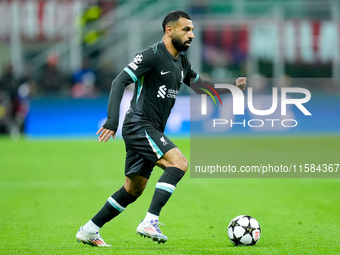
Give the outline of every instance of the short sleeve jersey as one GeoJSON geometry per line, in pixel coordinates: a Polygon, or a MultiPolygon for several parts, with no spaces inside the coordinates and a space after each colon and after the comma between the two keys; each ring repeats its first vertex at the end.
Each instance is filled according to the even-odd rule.
{"type": "Polygon", "coordinates": [[[176,99],[182,83],[190,86],[190,81],[194,82],[198,80],[199,76],[192,68],[185,54],[180,53],[176,59],[169,53],[162,41],[137,54],[132,62],[123,69],[132,79],[135,83],[135,89],[130,108],[127,112],[124,123],[123,133],[132,128],[137,124],[149,124],[153,126],[159,131],[164,132],[166,123],[176,99]]]}

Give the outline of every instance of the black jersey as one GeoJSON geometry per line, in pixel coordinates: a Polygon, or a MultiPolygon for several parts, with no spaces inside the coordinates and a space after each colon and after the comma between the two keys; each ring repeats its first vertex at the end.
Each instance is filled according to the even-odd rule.
{"type": "Polygon", "coordinates": [[[190,85],[190,80],[194,82],[199,79],[199,75],[193,71],[190,63],[185,54],[180,53],[177,59],[170,54],[162,41],[137,54],[134,59],[124,70],[131,78],[135,83],[135,89],[130,108],[125,116],[123,134],[133,130],[134,124],[139,123],[152,125],[159,131],[164,132],[166,123],[176,99],[182,83],[190,85]]]}
{"type": "Polygon", "coordinates": [[[200,87],[211,88],[214,93],[223,94],[230,93],[229,89],[221,88],[214,88],[214,82],[202,80],[197,73],[193,70],[189,61],[184,53],[180,53],[176,60],[168,51],[162,41],[137,54],[132,62],[128,64],[112,83],[108,105],[108,117],[103,127],[116,132],[118,127],[119,112],[120,104],[124,91],[124,87],[135,81],[135,88],[130,107],[126,114],[123,129],[123,135],[136,130],[141,126],[135,124],[150,125],[163,133],[165,128],[166,123],[176,99],[181,85],[183,83],[189,86],[194,91],[199,94],[207,94],[206,90],[200,87]]]}

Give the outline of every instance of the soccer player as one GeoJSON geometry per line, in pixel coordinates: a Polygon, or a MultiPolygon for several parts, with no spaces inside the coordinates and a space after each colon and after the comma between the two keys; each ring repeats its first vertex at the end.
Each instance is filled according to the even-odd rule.
{"type": "MultiPolygon", "coordinates": [[[[108,246],[100,236],[99,231],[102,226],[117,216],[122,212],[141,195],[147,184],[148,180],[155,165],[161,168],[165,171],[158,180],[150,206],[146,215],[137,228],[137,233],[160,243],[166,242],[168,238],[161,232],[158,221],[161,210],[175,190],[177,184],[184,175],[188,168],[188,161],[182,153],[170,139],[163,133],[171,110],[174,104],[182,82],[199,93],[198,85],[203,83],[213,85],[211,81],[203,81],[200,77],[192,68],[190,63],[183,52],[189,48],[194,36],[194,28],[191,18],[187,13],[180,11],[172,11],[166,15],[162,23],[164,35],[161,41],[137,54],[132,62],[127,65],[124,69],[115,79],[112,84],[108,105],[108,116],[105,124],[98,131],[99,141],[107,142],[110,137],[115,138],[118,125],[120,103],[126,86],[134,82],[135,86],[134,93],[130,107],[126,114],[123,125],[122,134],[126,146],[125,179],[124,185],[109,198],[99,212],[80,229],[76,235],[77,241],[94,246],[108,246]]],[[[236,80],[235,85],[243,90],[246,85],[246,78],[242,77],[236,80]]],[[[220,89],[218,93],[229,93],[229,90],[220,89]]]]}

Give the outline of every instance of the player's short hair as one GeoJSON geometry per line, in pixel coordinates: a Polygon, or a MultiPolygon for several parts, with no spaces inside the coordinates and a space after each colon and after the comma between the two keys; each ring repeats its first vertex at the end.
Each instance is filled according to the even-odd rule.
{"type": "Polygon", "coordinates": [[[178,10],[175,10],[168,13],[163,20],[162,25],[164,34],[165,32],[166,26],[171,22],[175,22],[179,20],[181,18],[185,18],[189,20],[191,20],[191,17],[186,13],[182,11],[178,10]]]}

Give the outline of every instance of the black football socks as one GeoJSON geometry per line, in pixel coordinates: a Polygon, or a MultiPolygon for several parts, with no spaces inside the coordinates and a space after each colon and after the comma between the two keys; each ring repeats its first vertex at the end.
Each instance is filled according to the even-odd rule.
{"type": "Polygon", "coordinates": [[[101,228],[104,224],[108,222],[118,215],[123,211],[124,211],[127,206],[132,203],[138,198],[136,197],[131,195],[125,190],[124,186],[123,186],[109,198],[102,208],[92,219],[93,223],[94,223],[99,227],[101,228]]]}
{"type": "MultiPolygon", "coordinates": [[[[167,167],[157,183],[155,191],[149,208],[148,213],[158,216],[162,208],[167,202],[174,191],[178,182],[181,180],[185,173],[185,172],[178,168],[174,167],[167,167]]],[[[124,211],[127,206],[135,201],[138,197],[133,196],[128,193],[123,186],[109,198],[99,212],[91,219],[94,224],[100,228],[105,224],[124,211]]]]}
{"type": "Polygon", "coordinates": [[[165,168],[164,172],[159,179],[156,185],[155,191],[149,208],[148,213],[150,213],[154,215],[159,215],[162,208],[167,202],[174,191],[178,182],[181,180],[185,173],[185,172],[178,168],[174,167],[169,167],[165,168]]]}

